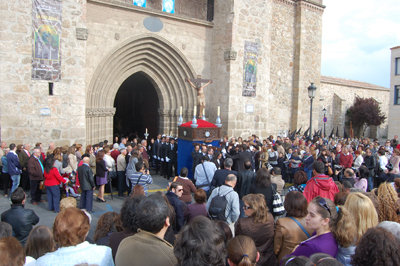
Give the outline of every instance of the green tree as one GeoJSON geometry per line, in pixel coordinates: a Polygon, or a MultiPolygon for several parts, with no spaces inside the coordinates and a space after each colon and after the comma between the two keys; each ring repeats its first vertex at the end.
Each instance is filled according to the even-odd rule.
{"type": "Polygon", "coordinates": [[[357,96],[354,101],[353,105],[347,110],[346,114],[351,122],[354,128],[355,135],[360,136],[361,134],[364,135],[366,128],[370,126],[378,126],[385,122],[386,116],[383,114],[378,102],[373,98],[362,98],[357,96]]]}

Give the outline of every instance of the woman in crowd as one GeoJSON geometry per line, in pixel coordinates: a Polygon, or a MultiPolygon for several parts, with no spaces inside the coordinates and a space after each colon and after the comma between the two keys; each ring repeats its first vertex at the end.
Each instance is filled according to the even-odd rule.
{"type": "Polygon", "coordinates": [[[210,266],[208,265],[224,266],[226,262],[225,260],[226,256],[224,240],[224,237],[216,227],[214,223],[209,219],[203,216],[196,216],[189,224],[185,225],[178,235],[174,248],[174,253],[178,261],[177,265],[210,266]]]}
{"type": "Polygon", "coordinates": [[[94,175],[96,175],[96,155],[95,157],[93,149],[91,145],[87,145],[85,150],[85,154],[88,154],[90,159],[89,165],[94,175]]]}
{"type": "Polygon", "coordinates": [[[105,186],[108,182],[107,178],[108,170],[105,163],[104,158],[105,153],[104,150],[100,150],[97,154],[96,159],[96,183],[99,187],[99,192],[97,197],[97,201],[103,202],[107,202],[104,198],[104,192],[105,186]]]}
{"type": "Polygon", "coordinates": [[[288,188],[289,191],[297,191],[303,193],[305,187],[307,182],[307,175],[304,171],[300,170],[294,174],[294,185],[288,188]]]}
{"type": "Polygon", "coordinates": [[[381,183],[377,191],[378,213],[378,217],[380,222],[384,221],[388,221],[399,222],[399,212],[400,208],[398,196],[394,188],[390,183],[385,182],[381,183]]]}
{"type": "Polygon", "coordinates": [[[360,191],[366,192],[368,188],[368,183],[369,171],[367,167],[363,165],[359,167],[359,172],[355,177],[354,189],[355,188],[362,190],[360,191]]]}
{"type": "Polygon", "coordinates": [[[203,189],[199,189],[195,192],[194,197],[195,203],[188,205],[186,211],[185,209],[185,213],[186,221],[189,222],[195,217],[201,215],[207,217],[208,215],[206,208],[207,195],[205,191],[203,189]]]}
{"type": "Polygon", "coordinates": [[[61,149],[60,147],[56,147],[53,151],[53,154],[50,154],[48,157],[52,155],[53,155],[55,160],[54,165],[62,176],[64,173],[64,169],[62,165],[63,160],[62,155],[61,149]]]}
{"type": "Polygon", "coordinates": [[[78,165],[81,160],[82,160],[83,150],[82,144],[76,144],[76,147],[75,145],[76,150],[75,155],[77,159],[77,160],[78,165]]]}
{"type": "Polygon", "coordinates": [[[367,231],[360,240],[358,244],[351,262],[353,266],[378,265],[400,265],[400,258],[399,254],[400,246],[400,242],[389,232],[382,228],[375,227],[367,230],[367,231]]]}
{"type": "Polygon", "coordinates": [[[386,181],[388,172],[387,166],[388,164],[388,158],[387,158],[385,149],[383,149],[381,148],[378,152],[378,164],[379,166],[378,171],[378,175],[377,182],[379,186],[382,182],[386,181]]]}
{"type": "Polygon", "coordinates": [[[20,242],[14,237],[10,236],[11,237],[7,237],[0,239],[0,265],[9,266],[23,266],[25,263],[25,255],[24,250],[20,242]]]}
{"type": "Polygon", "coordinates": [[[112,178],[116,177],[116,173],[115,160],[112,158],[111,153],[110,146],[109,148],[108,146],[103,149],[105,153],[104,158],[103,158],[105,162],[107,170],[108,170],[108,175],[111,175],[107,178],[112,178]]]}
{"type": "Polygon", "coordinates": [[[182,184],[183,189],[183,193],[180,199],[181,200],[187,204],[190,204],[192,201],[192,193],[194,193],[196,192],[196,188],[191,180],[187,178],[188,173],[188,169],[185,167],[183,167],[180,172],[180,174],[176,179],[176,181],[174,178],[174,182],[178,182],[181,184],[182,184]]]}
{"type": "Polygon", "coordinates": [[[47,266],[62,265],[93,264],[101,266],[114,266],[110,247],[100,246],[86,242],[85,240],[90,228],[89,218],[82,210],[75,208],[67,208],[56,216],[53,227],[54,238],[59,247],[56,251],[48,253],[37,259],[36,265],[47,266]]]}
{"type": "Polygon", "coordinates": [[[331,230],[333,233],[338,244],[338,252],[335,258],[344,265],[347,266],[351,266],[351,256],[354,254],[357,241],[357,234],[356,230],[357,230],[353,216],[346,208],[342,206],[337,206],[337,216],[331,224],[331,230]]]}
{"type": "Polygon", "coordinates": [[[76,151],[75,147],[71,146],[72,147],[69,147],[67,152],[68,156],[68,165],[66,170],[65,168],[65,172],[69,174],[77,171],[78,161],[77,163],[77,158],[75,153],[76,151]]]}
{"type": "MultiPolygon", "coordinates": [[[[320,156],[318,157],[318,161],[322,161],[324,163],[325,167],[325,174],[329,174],[329,167],[331,172],[332,170],[332,157],[330,156],[330,152],[325,148],[323,148],[320,153],[320,156]]],[[[331,173],[332,175],[332,172],[331,173]]]]}
{"type": "Polygon", "coordinates": [[[33,266],[35,260],[49,252],[53,252],[55,249],[55,242],[53,237],[53,233],[51,231],[48,227],[43,225],[40,225],[33,228],[29,234],[27,241],[25,245],[26,261],[30,260],[33,266]]]}
{"type": "Polygon", "coordinates": [[[94,235],[94,240],[96,244],[109,246],[110,239],[110,235],[114,232],[119,232],[123,230],[122,223],[119,214],[115,212],[107,212],[100,216],[100,217],[98,221],[96,229],[94,235]]]}
{"type": "Polygon", "coordinates": [[[389,174],[391,178],[391,182],[394,178],[396,178],[400,177],[400,172],[399,168],[400,160],[400,150],[396,148],[395,148],[391,157],[389,161],[391,164],[393,168],[390,172],[389,170],[389,174]]]}
{"type": "Polygon", "coordinates": [[[229,241],[227,249],[228,257],[228,262],[229,266],[255,266],[258,261],[260,256],[257,251],[256,246],[254,242],[249,236],[239,235],[229,241]]]}
{"type": "Polygon", "coordinates": [[[353,215],[355,222],[357,234],[356,238],[356,242],[358,242],[368,229],[374,227],[378,225],[378,215],[374,206],[371,200],[365,195],[356,191],[355,193],[350,193],[347,197],[344,207],[353,215]]]}
{"type": "Polygon", "coordinates": [[[272,209],[273,197],[274,191],[276,191],[276,185],[271,183],[270,173],[269,172],[267,168],[260,168],[257,172],[255,182],[251,187],[250,189],[250,193],[255,194],[259,194],[259,193],[264,195],[266,204],[268,208],[268,211],[272,213],[272,209]]]}
{"type": "Polygon", "coordinates": [[[355,157],[356,157],[353,164],[354,166],[354,168],[359,169],[362,164],[363,164],[364,160],[362,155],[360,151],[358,150],[356,150],[355,153],[355,157]]]}
{"type": "Polygon", "coordinates": [[[244,205],[244,212],[247,217],[239,219],[235,226],[235,235],[247,235],[253,239],[260,255],[260,259],[257,265],[275,265],[277,262],[274,252],[274,219],[271,213],[269,213],[265,202],[265,197],[261,194],[248,194],[242,198],[244,205]]]}
{"type": "Polygon", "coordinates": [[[310,230],[314,231],[314,235],[310,238],[299,245],[291,255],[298,256],[304,256],[309,257],[313,254],[322,252],[331,255],[332,257],[336,257],[338,249],[338,243],[344,246],[354,241],[355,231],[354,228],[353,235],[349,229],[354,221],[353,217],[347,212],[343,213],[344,208],[340,206],[337,211],[336,207],[331,200],[317,196],[308,204],[308,213],[306,217],[306,225],[310,230]]]}
{"type": "Polygon", "coordinates": [[[138,228],[135,220],[136,210],[137,206],[141,200],[145,196],[129,197],[125,200],[121,209],[120,214],[123,230],[119,232],[115,232],[110,235],[109,244],[112,250],[113,260],[115,258],[120,242],[127,237],[132,235],[136,233],[138,228]]]}
{"type": "Polygon", "coordinates": [[[51,212],[53,209],[56,213],[59,212],[60,194],[60,184],[63,183],[67,183],[66,179],[63,178],[60,174],[57,169],[54,165],[55,160],[53,156],[49,156],[46,161],[45,163],[44,176],[44,184],[46,187],[48,206],[48,208],[51,212]]]}
{"type": "Polygon", "coordinates": [[[308,204],[306,199],[301,192],[295,191],[291,191],[286,195],[284,205],[286,212],[286,217],[278,219],[276,223],[275,229],[274,244],[274,252],[277,256],[279,261],[285,256],[291,253],[298,244],[307,239],[312,235],[313,231],[307,228],[305,218],[307,214],[307,208],[308,204]]]}

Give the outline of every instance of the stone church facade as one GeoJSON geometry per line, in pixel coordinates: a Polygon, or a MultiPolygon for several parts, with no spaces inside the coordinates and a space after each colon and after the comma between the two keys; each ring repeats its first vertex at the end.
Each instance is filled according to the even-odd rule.
{"type": "Polygon", "coordinates": [[[0,123],[2,140],[19,143],[54,142],[58,145],[77,143],[95,143],[106,139],[111,140],[117,125],[131,122],[140,127],[138,134],[142,136],[146,127],[151,135],[162,133],[176,135],[178,117],[182,105],[184,122],[192,119],[194,108],[197,104],[196,91],[184,80],[201,75],[203,79],[212,79],[212,83],[204,89],[206,102],[205,116],[212,122],[216,119],[217,107],[220,106],[224,134],[231,136],[246,136],[256,134],[262,137],[281,134],[287,129],[308,128],[310,103],[306,90],[312,81],[318,87],[314,110],[313,128],[322,128],[321,110],[325,107],[328,111],[327,131],[336,126],[343,126],[345,108],[355,95],[379,98],[385,110],[389,97],[389,90],[368,84],[357,85],[321,78],[321,46],[323,5],[322,0],[226,0],[222,1],[200,0],[176,0],[175,15],[161,12],[161,0],[147,0],[147,8],[133,6],[131,0],[62,0],[61,80],[53,83],[31,79],[32,57],[31,1],[18,0],[0,2],[1,21],[0,42],[1,65],[0,82],[1,88],[0,123]],[[255,57],[256,70],[255,95],[243,96],[246,50],[245,43],[250,43],[258,48],[255,57]],[[143,96],[139,87],[134,96],[129,93],[129,86],[140,80],[144,90],[152,92],[143,96]],[[118,96],[127,80],[134,80],[127,85],[126,96],[118,96]],[[126,105],[138,105],[140,110],[129,109],[119,116],[126,105]],[[49,95],[49,86],[53,86],[53,94],[49,95]],[[346,101],[338,110],[337,103],[346,101]],[[129,117],[131,110],[135,115],[129,117]]]}

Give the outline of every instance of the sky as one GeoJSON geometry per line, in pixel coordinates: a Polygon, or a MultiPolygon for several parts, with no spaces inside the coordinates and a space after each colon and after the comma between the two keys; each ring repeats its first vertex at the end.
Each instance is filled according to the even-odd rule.
{"type": "Polygon", "coordinates": [[[390,48],[396,46],[400,46],[400,0],[324,0],[323,3],[326,7],[323,16],[322,59],[322,67],[321,71],[322,75],[348,79],[371,83],[388,88],[390,87],[390,48]]]}

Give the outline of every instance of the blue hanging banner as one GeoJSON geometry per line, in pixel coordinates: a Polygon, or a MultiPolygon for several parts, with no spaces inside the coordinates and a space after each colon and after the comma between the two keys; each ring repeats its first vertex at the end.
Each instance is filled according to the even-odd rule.
{"type": "Polygon", "coordinates": [[[163,6],[162,11],[165,12],[173,14],[175,13],[175,0],[163,0],[163,6]]]}
{"type": "Polygon", "coordinates": [[[136,6],[142,7],[146,7],[146,0],[133,0],[133,4],[136,6]]]}

